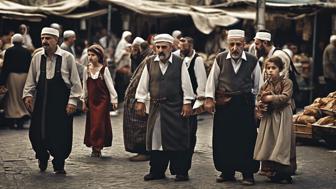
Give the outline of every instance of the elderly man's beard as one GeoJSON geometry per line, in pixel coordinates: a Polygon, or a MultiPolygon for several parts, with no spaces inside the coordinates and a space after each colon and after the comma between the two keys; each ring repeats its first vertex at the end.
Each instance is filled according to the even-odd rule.
{"type": "Polygon", "coordinates": [[[266,55],[266,51],[264,47],[262,47],[258,49],[256,47],[257,56],[258,58],[263,57],[267,56],[266,55]]]}
{"type": "Polygon", "coordinates": [[[243,50],[236,50],[231,53],[231,57],[234,59],[239,59],[241,57],[243,50]]]}

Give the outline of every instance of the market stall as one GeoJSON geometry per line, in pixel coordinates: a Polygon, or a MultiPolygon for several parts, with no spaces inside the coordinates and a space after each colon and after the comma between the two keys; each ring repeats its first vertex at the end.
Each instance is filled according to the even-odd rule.
{"type": "Polygon", "coordinates": [[[329,146],[336,149],[336,91],[331,93],[326,97],[316,98],[313,103],[305,107],[304,110],[294,115],[293,116],[293,124],[297,138],[322,139],[324,139],[329,146]]]}

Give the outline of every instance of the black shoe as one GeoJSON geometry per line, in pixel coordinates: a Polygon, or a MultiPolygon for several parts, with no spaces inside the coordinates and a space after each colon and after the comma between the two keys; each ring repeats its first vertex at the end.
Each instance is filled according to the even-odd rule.
{"type": "Polygon", "coordinates": [[[244,178],[244,176],[241,184],[243,185],[250,186],[251,186],[255,184],[254,178],[252,177],[244,178]]]}
{"type": "Polygon", "coordinates": [[[59,170],[54,170],[54,173],[58,175],[65,175],[66,173],[67,172],[63,169],[59,170]]]}
{"type": "Polygon", "coordinates": [[[188,181],[189,179],[188,173],[187,175],[176,175],[175,181],[178,181],[176,182],[181,181],[188,181]]]}
{"type": "Polygon", "coordinates": [[[216,178],[216,182],[218,183],[227,182],[235,182],[236,180],[237,179],[233,176],[235,175],[225,176],[222,174],[220,175],[216,178]]]}
{"type": "Polygon", "coordinates": [[[47,169],[48,161],[46,161],[38,160],[38,165],[41,172],[43,172],[47,169]]]}
{"type": "Polygon", "coordinates": [[[157,175],[150,173],[144,176],[144,181],[156,180],[165,179],[166,178],[164,174],[162,175],[157,175]]]}
{"type": "Polygon", "coordinates": [[[282,177],[278,176],[271,176],[273,177],[269,177],[271,181],[271,182],[283,184],[292,184],[293,182],[292,177],[290,176],[286,176],[282,177]]]}

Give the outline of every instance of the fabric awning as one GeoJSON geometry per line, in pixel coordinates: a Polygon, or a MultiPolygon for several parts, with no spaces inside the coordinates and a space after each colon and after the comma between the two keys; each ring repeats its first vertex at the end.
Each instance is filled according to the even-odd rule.
{"type": "Polygon", "coordinates": [[[48,17],[45,15],[49,15],[64,16],[72,12],[78,8],[81,7],[88,5],[88,4],[90,0],[66,0],[48,5],[36,6],[29,6],[20,4],[6,0],[1,0],[0,3],[0,14],[3,17],[10,19],[17,19],[35,21],[39,21],[43,18],[44,18],[48,17]]]}
{"type": "Polygon", "coordinates": [[[178,15],[185,16],[191,16],[192,19],[197,29],[203,33],[208,34],[213,31],[216,26],[229,26],[236,23],[240,20],[232,16],[227,15],[223,10],[215,8],[208,8],[200,6],[194,6],[183,4],[176,4],[167,2],[163,2],[143,0],[98,0],[101,2],[116,5],[133,11],[140,14],[151,16],[162,17],[166,17],[178,15]]]}

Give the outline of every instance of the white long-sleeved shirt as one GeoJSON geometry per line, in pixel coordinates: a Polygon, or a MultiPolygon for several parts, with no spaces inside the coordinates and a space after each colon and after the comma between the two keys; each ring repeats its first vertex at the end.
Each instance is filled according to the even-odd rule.
{"type": "MultiPolygon", "coordinates": [[[[105,67],[103,77],[106,85],[108,89],[110,95],[111,103],[118,103],[118,98],[117,93],[114,87],[111,75],[107,67],[105,67]]],[[[81,98],[82,100],[87,99],[88,95],[87,83],[88,75],[87,68],[85,68],[83,74],[83,94],[81,98]]],[[[95,73],[91,73],[90,71],[90,75],[92,79],[97,79],[99,76],[100,70],[95,73]]],[[[104,67],[100,68],[101,69],[104,67]]]]}
{"type": "MultiPolygon", "coordinates": [[[[191,82],[187,68],[185,64],[182,64],[181,75],[181,79],[183,94],[183,98],[184,104],[189,104],[194,99],[194,95],[191,82]]],[[[146,65],[143,70],[136,92],[135,97],[136,98],[138,102],[143,102],[143,103],[148,99],[149,87],[149,75],[148,70],[146,65]]],[[[160,69],[163,75],[164,75],[168,67],[172,62],[172,53],[167,63],[162,63],[157,55],[156,58],[155,56],[154,62],[159,63],[160,69]]]]}
{"type": "Polygon", "coordinates": [[[74,56],[70,53],[62,49],[58,46],[56,51],[52,57],[48,57],[45,53],[44,49],[37,53],[33,56],[25,85],[23,91],[23,98],[29,96],[33,97],[36,93],[36,88],[39,80],[40,72],[40,64],[42,55],[47,57],[46,66],[46,79],[50,79],[54,77],[56,62],[56,55],[62,56],[61,75],[67,87],[70,89],[70,94],[68,104],[77,105],[77,100],[81,97],[82,93],[81,81],[80,80],[77,69],[74,56]]]}
{"type": "MultiPolygon", "coordinates": [[[[215,91],[217,87],[218,83],[218,79],[221,71],[217,63],[216,59],[215,59],[207,80],[205,92],[205,97],[214,98],[215,96],[215,91]]],[[[260,86],[261,80],[263,80],[263,79],[259,64],[257,63],[251,75],[251,79],[252,78],[254,83],[253,88],[251,92],[254,94],[257,94],[259,90],[260,86]]],[[[229,52],[226,58],[227,59],[231,59],[231,62],[235,72],[236,74],[241,66],[242,60],[247,60],[245,52],[243,52],[241,57],[236,63],[231,57],[231,53],[229,52]]]]}
{"type": "MultiPolygon", "coordinates": [[[[194,94],[198,97],[204,97],[205,95],[205,89],[207,78],[206,72],[204,64],[204,61],[202,57],[198,56],[195,60],[194,70],[196,78],[197,84],[196,94],[194,94]]],[[[193,59],[196,54],[195,50],[193,50],[193,54],[189,57],[185,57],[183,61],[183,62],[186,66],[188,70],[190,65],[192,59],[193,59]]],[[[178,50],[173,53],[174,54],[180,56],[180,50],[178,50]]]]}

